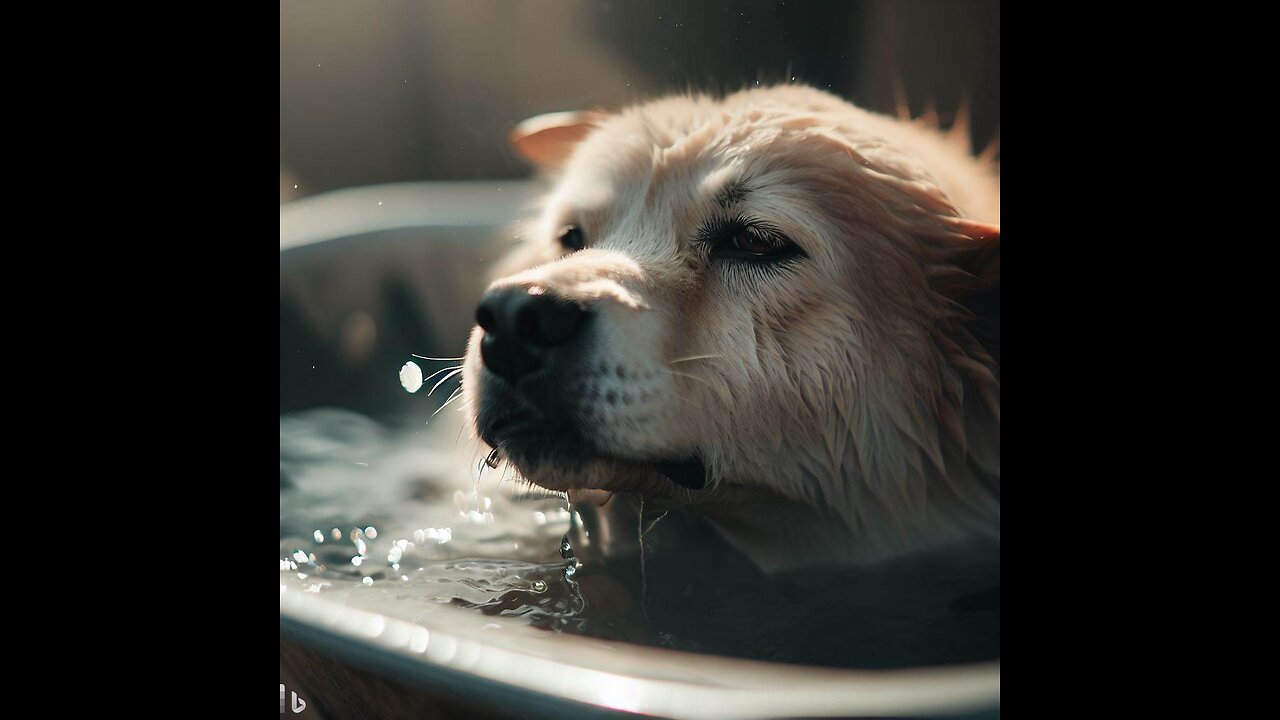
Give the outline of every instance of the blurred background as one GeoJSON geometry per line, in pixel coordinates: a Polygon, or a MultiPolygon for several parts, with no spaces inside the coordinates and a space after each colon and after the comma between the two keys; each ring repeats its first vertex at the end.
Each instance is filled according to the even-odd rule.
{"type": "Polygon", "coordinates": [[[970,101],[975,148],[981,150],[999,131],[999,0],[818,1],[777,0],[281,0],[280,31],[280,130],[281,202],[340,188],[407,181],[503,179],[528,176],[530,170],[507,149],[504,135],[517,122],[538,113],[594,106],[616,108],[672,90],[731,90],[756,83],[794,80],[832,91],[873,110],[893,112],[897,87],[901,87],[915,116],[934,106],[946,125],[965,96],[970,101]]]}
{"type": "MultiPolygon", "coordinates": [[[[538,189],[526,180],[532,171],[508,149],[506,134],[517,122],[540,113],[589,107],[617,108],[672,91],[694,89],[719,93],[760,83],[802,81],[882,112],[894,113],[900,95],[917,117],[933,107],[945,127],[967,97],[975,149],[984,147],[999,134],[999,2],[980,0],[825,1],[804,0],[281,0],[280,28],[281,320],[281,413],[322,406],[351,408],[386,421],[399,412],[419,423],[442,403],[456,380],[428,399],[403,392],[395,375],[411,354],[454,357],[462,353],[487,268],[511,243],[510,224],[538,189]]],[[[445,365],[426,362],[431,373],[445,365]]]]}

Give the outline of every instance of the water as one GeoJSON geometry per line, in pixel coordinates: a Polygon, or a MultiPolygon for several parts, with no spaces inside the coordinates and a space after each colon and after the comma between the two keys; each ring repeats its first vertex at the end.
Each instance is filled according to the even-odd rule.
{"type": "MultiPolygon", "coordinates": [[[[446,429],[393,431],[358,415],[329,409],[281,417],[281,494],[280,579],[282,592],[323,592],[335,600],[416,621],[450,605],[475,611],[478,621],[495,616],[514,618],[532,628],[676,649],[773,661],[847,667],[886,668],[991,660],[999,657],[999,551],[989,548],[870,569],[834,568],[765,575],[725,544],[709,525],[683,512],[645,520],[646,532],[635,550],[606,558],[591,555],[593,538],[576,527],[565,499],[514,481],[506,464],[489,463],[450,426],[446,429]]],[[[639,522],[640,503],[620,497],[635,510],[639,522]]]]}

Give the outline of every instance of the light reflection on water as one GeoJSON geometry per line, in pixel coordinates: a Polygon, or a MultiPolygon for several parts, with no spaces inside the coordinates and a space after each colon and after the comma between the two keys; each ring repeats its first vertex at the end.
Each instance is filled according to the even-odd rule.
{"type": "Polygon", "coordinates": [[[465,450],[460,442],[450,446],[441,432],[396,435],[367,418],[338,410],[320,410],[281,418],[281,516],[280,565],[282,591],[322,592],[346,604],[374,609],[412,620],[442,603],[471,608],[485,614],[524,618],[529,625],[550,629],[565,628],[583,609],[584,602],[560,557],[560,540],[569,527],[569,512],[563,497],[513,500],[518,491],[497,471],[464,462],[465,450]]]}
{"type": "Polygon", "coordinates": [[[478,628],[498,617],[533,628],[679,649],[776,661],[854,667],[899,667],[988,660],[999,658],[999,553],[980,554],[979,560],[929,560],[897,568],[867,570],[840,568],[764,576],[699,521],[672,516],[646,535],[647,593],[636,556],[585,563],[562,556],[561,540],[570,528],[570,514],[561,496],[528,497],[528,487],[514,487],[504,468],[489,468],[449,430],[393,432],[364,417],[333,409],[281,417],[281,530],[279,554],[281,591],[323,593],[333,601],[415,622],[452,605],[474,611],[478,628]]]}

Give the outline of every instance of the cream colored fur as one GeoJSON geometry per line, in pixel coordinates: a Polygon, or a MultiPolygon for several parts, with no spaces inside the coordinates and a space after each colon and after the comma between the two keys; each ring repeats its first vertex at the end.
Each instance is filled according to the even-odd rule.
{"type": "MultiPolygon", "coordinates": [[[[573,118],[580,132],[559,133],[557,152],[536,151],[555,184],[517,246],[497,268],[495,286],[535,286],[596,307],[602,333],[580,378],[561,390],[598,444],[620,458],[697,452],[706,463],[710,485],[697,492],[674,486],[640,463],[601,459],[576,470],[544,468],[524,472],[529,481],[552,489],[593,488],[642,492],[655,504],[686,505],[707,515],[728,539],[769,569],[812,563],[874,561],[977,536],[999,538],[999,370],[967,329],[968,318],[957,300],[998,262],[999,178],[991,166],[973,158],[967,146],[933,128],[868,112],[810,87],[789,85],[743,91],[723,98],[675,96],[610,114],[592,113],[573,118]],[[688,249],[698,226],[717,210],[716,192],[740,179],[749,185],[743,208],[777,226],[809,255],[790,269],[772,278],[706,261],[688,249]],[[568,254],[556,243],[557,230],[569,222],[585,228],[588,249],[568,254]],[[985,251],[989,259],[979,266],[967,261],[985,251]]],[[[474,409],[481,366],[476,328],[465,359],[464,393],[474,409]]]]}

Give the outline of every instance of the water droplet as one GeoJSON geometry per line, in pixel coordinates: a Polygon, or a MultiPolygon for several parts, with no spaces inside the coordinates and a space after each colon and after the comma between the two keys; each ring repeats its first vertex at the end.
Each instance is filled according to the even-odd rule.
{"type": "Polygon", "coordinates": [[[566,578],[572,578],[576,574],[577,570],[577,565],[575,561],[571,561],[565,565],[564,569],[564,573],[566,578]]]}
{"type": "Polygon", "coordinates": [[[319,529],[315,530],[313,535],[316,542],[320,543],[324,543],[324,535],[319,529]]]}
{"type": "Polygon", "coordinates": [[[362,581],[362,583],[366,586],[371,586],[373,583],[373,578],[371,577],[364,577],[362,581]]]}
{"type": "Polygon", "coordinates": [[[415,393],[424,385],[424,378],[421,368],[415,363],[411,361],[404,364],[399,372],[399,379],[402,386],[408,393],[415,393]]]}
{"type": "Polygon", "coordinates": [[[370,526],[365,529],[364,533],[367,538],[371,540],[376,538],[378,534],[376,528],[370,526]]]}
{"type": "Polygon", "coordinates": [[[541,593],[546,591],[548,585],[543,581],[537,580],[532,582],[532,589],[534,592],[541,593]]]}

